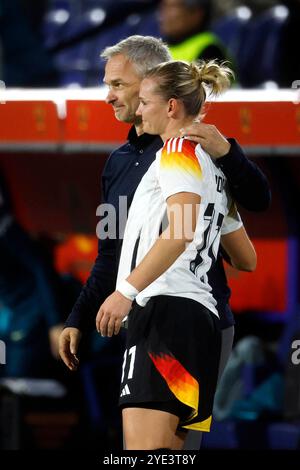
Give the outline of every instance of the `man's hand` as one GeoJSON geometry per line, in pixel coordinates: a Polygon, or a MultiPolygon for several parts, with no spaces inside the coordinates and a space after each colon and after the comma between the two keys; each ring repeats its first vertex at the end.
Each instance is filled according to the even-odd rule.
{"type": "Polygon", "coordinates": [[[49,329],[48,333],[49,339],[50,347],[52,354],[55,359],[59,359],[59,339],[61,334],[63,330],[63,324],[57,324],[49,329]]]}
{"type": "Polygon", "coordinates": [[[81,331],[78,328],[69,327],[64,329],[60,335],[59,342],[59,353],[61,358],[67,367],[72,371],[76,371],[79,364],[79,359],[77,358],[77,354],[79,345],[82,335],[81,331]]]}
{"type": "Polygon", "coordinates": [[[198,123],[196,119],[193,124],[184,128],[180,129],[180,133],[182,137],[184,136],[190,140],[199,143],[202,147],[211,157],[215,158],[219,158],[225,156],[229,152],[231,145],[223,135],[219,131],[214,125],[199,122],[198,123]]]}
{"type": "Polygon", "coordinates": [[[99,333],[103,336],[108,336],[110,337],[119,333],[122,321],[128,314],[130,312],[132,305],[132,301],[123,296],[120,292],[116,291],[109,296],[101,306],[98,312],[96,319],[96,328],[99,333]]]}

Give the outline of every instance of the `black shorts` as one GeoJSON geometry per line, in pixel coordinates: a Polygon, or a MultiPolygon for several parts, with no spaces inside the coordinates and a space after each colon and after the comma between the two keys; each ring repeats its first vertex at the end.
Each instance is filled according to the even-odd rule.
{"type": "Polygon", "coordinates": [[[221,332],[218,318],[204,306],[193,300],[185,298],[172,296],[158,296],[151,298],[145,307],[135,305],[129,314],[128,321],[127,341],[124,356],[119,403],[122,408],[131,407],[140,407],[158,409],[170,412],[179,417],[179,427],[209,432],[214,396],[217,382],[221,344],[221,332]]]}

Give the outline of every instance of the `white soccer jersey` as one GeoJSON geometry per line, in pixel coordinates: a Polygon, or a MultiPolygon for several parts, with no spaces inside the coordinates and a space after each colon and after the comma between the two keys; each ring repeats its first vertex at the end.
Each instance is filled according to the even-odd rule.
{"type": "Polygon", "coordinates": [[[180,138],[173,138],[166,141],[164,147],[157,152],[156,158],[142,179],[135,193],[129,212],[124,237],[118,273],[117,286],[123,280],[127,278],[130,273],[141,261],[149,251],[161,233],[162,226],[166,227],[167,206],[166,201],[170,196],[180,192],[189,192],[198,194],[201,198],[201,202],[195,231],[192,242],[188,243],[186,249],[169,268],[169,269],[136,296],[136,302],[143,307],[151,297],[159,295],[171,295],[189,298],[201,303],[217,315],[216,302],[211,293],[211,289],[207,279],[207,273],[217,256],[221,234],[233,232],[242,226],[241,220],[236,210],[229,213],[232,202],[226,190],[226,179],[221,170],[217,168],[207,153],[198,145],[188,140],[180,138]]]}

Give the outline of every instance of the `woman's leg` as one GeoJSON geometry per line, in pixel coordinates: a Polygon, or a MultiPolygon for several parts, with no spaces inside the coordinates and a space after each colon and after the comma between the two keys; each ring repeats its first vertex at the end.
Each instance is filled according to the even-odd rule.
{"type": "Polygon", "coordinates": [[[123,409],[122,413],[124,437],[125,437],[126,450],[152,450],[162,448],[176,450],[181,450],[183,446],[186,434],[183,432],[177,432],[179,418],[175,415],[164,411],[145,408],[138,408],[131,407],[123,409]]]}

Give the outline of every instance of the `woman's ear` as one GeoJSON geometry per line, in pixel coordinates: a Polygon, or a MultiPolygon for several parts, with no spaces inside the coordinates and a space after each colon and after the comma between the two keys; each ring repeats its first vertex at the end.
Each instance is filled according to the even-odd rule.
{"type": "Polygon", "coordinates": [[[172,117],[177,110],[178,106],[177,100],[174,98],[170,98],[168,102],[168,116],[171,117],[172,117]]]}

